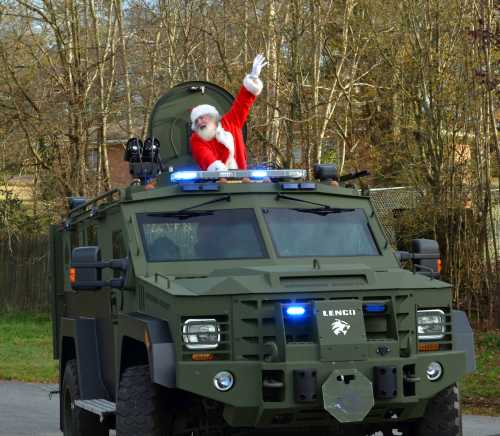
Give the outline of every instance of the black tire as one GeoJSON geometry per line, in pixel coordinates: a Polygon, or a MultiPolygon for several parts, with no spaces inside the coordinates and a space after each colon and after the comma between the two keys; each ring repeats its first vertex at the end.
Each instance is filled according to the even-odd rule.
{"type": "Polygon", "coordinates": [[[228,434],[236,436],[301,436],[305,435],[312,436],[365,436],[366,434],[360,426],[349,425],[345,426],[336,426],[335,428],[315,427],[294,428],[287,430],[282,429],[270,430],[254,430],[242,431],[228,434]]]}
{"type": "Polygon", "coordinates": [[[78,380],[78,372],[76,360],[74,359],[66,363],[65,369],[63,377],[62,392],[63,422],[63,432],[64,436],[109,436],[109,431],[106,425],[99,422],[99,416],[74,406],[74,401],[80,398],[80,390],[78,380]]]}
{"type": "Polygon", "coordinates": [[[330,436],[365,436],[366,432],[361,425],[355,424],[343,424],[345,425],[340,425],[340,427],[336,429],[332,429],[328,434],[330,436]]]}
{"type": "Polygon", "coordinates": [[[440,392],[433,398],[428,403],[424,417],[419,420],[414,431],[414,436],[462,436],[462,420],[458,386],[454,384],[440,392]]]}
{"type": "Polygon", "coordinates": [[[116,417],[116,426],[117,436],[165,436],[169,434],[169,421],[168,412],[164,406],[161,389],[154,385],[151,381],[148,365],[141,365],[127,368],[122,375],[119,386],[118,395],[116,417]]]}

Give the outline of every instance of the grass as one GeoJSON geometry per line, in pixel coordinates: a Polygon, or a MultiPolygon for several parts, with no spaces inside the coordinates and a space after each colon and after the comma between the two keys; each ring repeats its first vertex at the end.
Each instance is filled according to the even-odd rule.
{"type": "Polygon", "coordinates": [[[488,332],[477,333],[475,337],[476,341],[476,358],[477,368],[475,372],[465,377],[460,384],[462,397],[462,401],[465,413],[472,414],[479,414],[495,416],[500,416],[500,330],[488,332]]]}
{"type": "MultiPolygon", "coordinates": [[[[52,347],[51,324],[48,315],[18,314],[0,314],[0,379],[7,380],[16,380],[30,382],[57,382],[57,362],[52,359],[52,347]]],[[[465,377],[460,384],[463,404],[465,413],[500,416],[500,331],[489,332],[476,334],[476,350],[477,368],[476,372],[465,377]]]]}
{"type": "Polygon", "coordinates": [[[7,380],[16,380],[30,382],[52,383],[57,381],[57,362],[52,357],[52,342],[51,323],[48,315],[28,314],[12,314],[0,314],[0,379],[7,380]]]}

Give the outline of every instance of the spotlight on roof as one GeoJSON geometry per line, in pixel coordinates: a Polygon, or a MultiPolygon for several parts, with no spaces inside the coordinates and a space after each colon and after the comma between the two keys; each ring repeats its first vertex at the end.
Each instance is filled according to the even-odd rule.
{"type": "Polygon", "coordinates": [[[157,138],[147,138],[143,143],[141,139],[137,138],[132,138],[127,141],[125,152],[124,160],[129,162],[129,167],[130,173],[135,179],[139,179],[142,185],[146,185],[153,179],[157,177],[163,170],[160,155],[160,143],[157,138]]]}
{"type": "Polygon", "coordinates": [[[338,176],[337,171],[337,166],[334,164],[316,164],[313,169],[314,177],[315,179],[319,179],[321,181],[328,181],[337,180],[338,176]]]}

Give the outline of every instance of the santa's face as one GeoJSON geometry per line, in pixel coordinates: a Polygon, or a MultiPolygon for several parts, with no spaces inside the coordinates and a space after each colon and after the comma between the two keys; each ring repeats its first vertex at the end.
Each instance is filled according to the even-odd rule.
{"type": "Polygon", "coordinates": [[[199,117],[195,120],[196,131],[201,138],[207,141],[213,139],[215,136],[217,126],[217,122],[215,117],[211,115],[206,114],[199,117]]]}

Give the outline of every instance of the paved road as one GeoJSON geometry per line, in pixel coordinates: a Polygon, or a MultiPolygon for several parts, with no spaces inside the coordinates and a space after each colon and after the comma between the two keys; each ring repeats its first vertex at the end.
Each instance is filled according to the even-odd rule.
{"type": "MultiPolygon", "coordinates": [[[[56,387],[52,385],[42,385],[11,382],[0,382],[0,436],[61,436],[57,425],[58,409],[58,396],[53,396],[50,401],[47,394],[56,387]]],[[[500,417],[464,416],[464,436],[500,436],[500,417]]]]}

